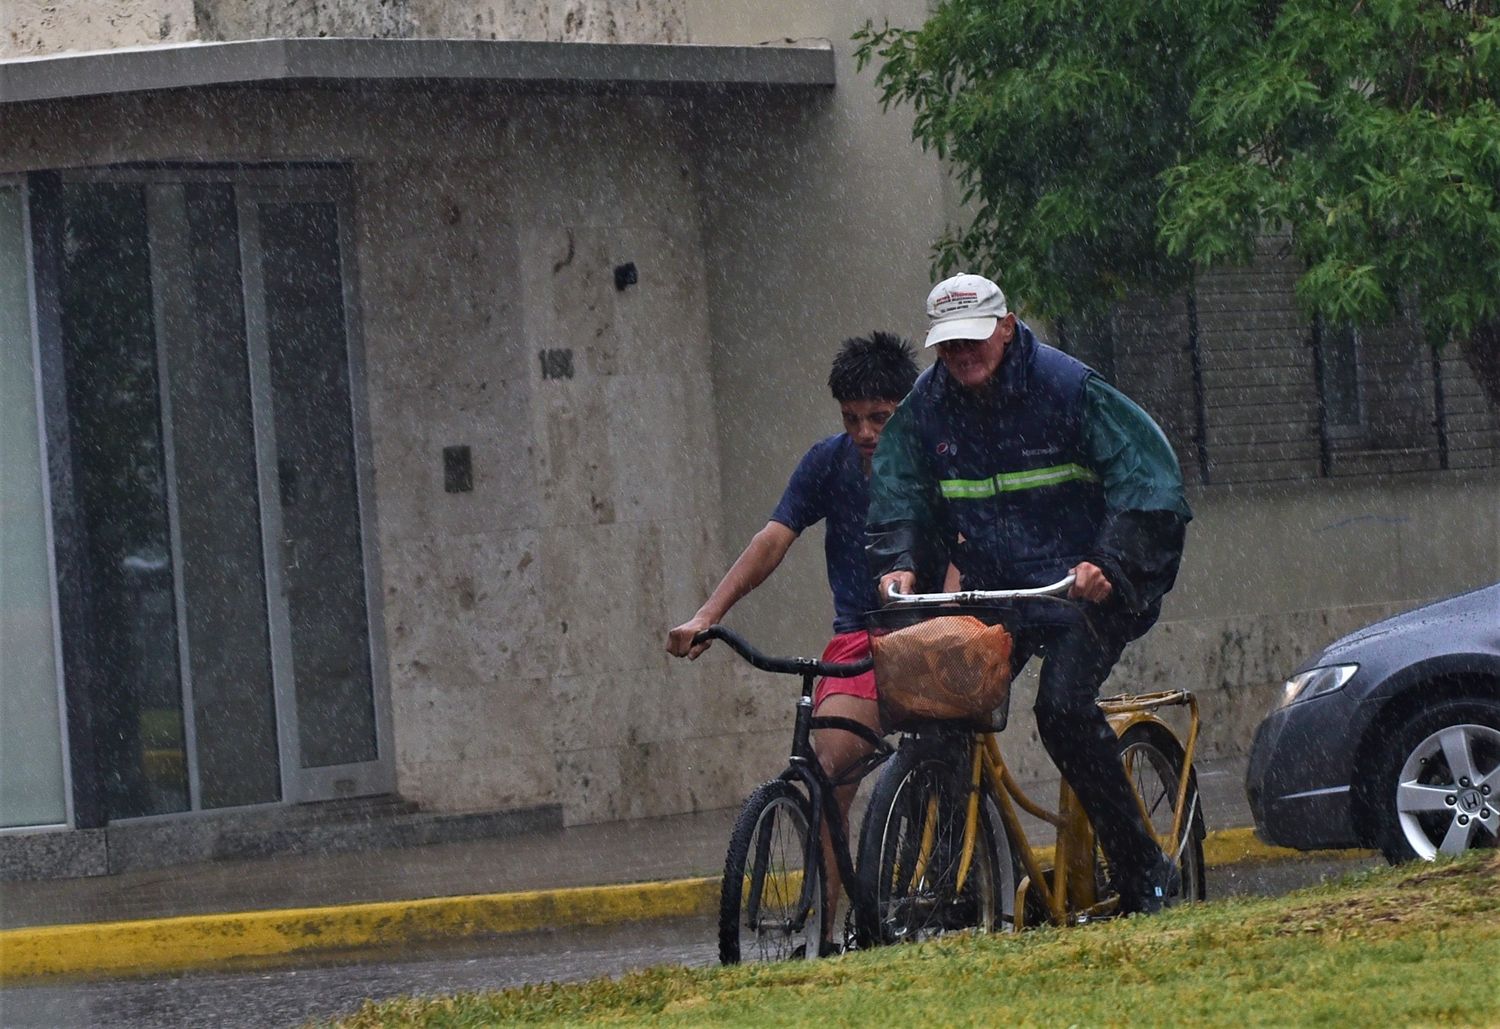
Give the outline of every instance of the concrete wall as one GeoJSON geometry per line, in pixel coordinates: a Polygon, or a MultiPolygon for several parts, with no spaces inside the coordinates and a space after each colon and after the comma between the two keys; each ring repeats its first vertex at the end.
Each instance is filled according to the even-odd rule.
{"type": "Polygon", "coordinates": [[[1243,753],[1260,718],[1275,701],[1280,685],[1294,667],[1336,638],[1356,628],[1419,603],[1491,583],[1500,577],[1500,479],[1491,472],[1454,472],[1360,481],[1344,480],[1193,490],[1191,498],[1196,514],[1179,583],[1164,609],[1162,624],[1127,652],[1110,686],[1137,685],[1153,690],[1186,685],[1202,694],[1207,725],[1203,743],[1207,757],[1243,753]]]}
{"type": "Polygon", "coordinates": [[[94,0],[84,3],[49,0],[7,0],[0,8],[0,59],[62,52],[111,49],[120,47],[185,42],[198,38],[195,22],[193,0],[94,0]]]}
{"type": "Polygon", "coordinates": [[[360,311],[368,372],[379,549],[399,790],[429,807],[454,811],[561,803],[570,822],[733,804],[785,745],[780,683],[734,686],[740,673],[726,662],[672,663],[661,647],[675,614],[693,608],[723,568],[722,530],[698,173],[676,102],[648,99],[500,99],[475,95],[234,90],[196,97],[144,96],[7,109],[0,171],[80,167],[125,161],[318,160],[345,162],[353,169],[360,311]],[[443,492],[441,450],[454,443],[472,447],[476,489],[467,495],[443,492]],[[540,350],[572,349],[573,377],[543,379],[540,350]],[[640,282],[617,292],[612,269],[633,260],[640,282]]]}
{"type": "Polygon", "coordinates": [[[549,40],[587,42],[686,42],[683,0],[359,0],[90,0],[86,3],[59,3],[54,0],[8,0],[0,9],[0,58],[196,41],[208,42],[279,37],[349,37],[549,40]]]}
{"type": "MultiPolygon", "coordinates": [[[[626,4],[196,4],[191,38],[320,32],[740,43],[828,38],[837,52],[839,88],[816,101],[758,95],[701,102],[463,96],[421,91],[229,90],[196,97],[130,97],[6,110],[0,171],[149,160],[335,160],[353,167],[391,693],[400,790],[427,805],[451,810],[561,802],[570,822],[728,805],[783,757],[796,682],[749,672],[720,647],[692,666],[661,655],[664,630],[692,613],[746,539],[764,522],[804,448],[840,427],[823,380],[842,338],[880,327],[919,337],[931,242],[954,212],[950,180],[910,139],[907,111],[881,112],[869,72],[855,73],[848,36],[869,18],[913,24],[926,12],[921,2],[679,3],[626,4]],[[474,493],[442,493],[440,448],[461,442],[474,447],[474,493]],[[538,352],[572,348],[574,378],[543,380],[538,352]],[[633,260],[641,283],[617,293],[610,269],[633,260]]],[[[1492,467],[1473,471],[1197,488],[1187,561],[1160,628],[1128,653],[1115,684],[1187,685],[1204,693],[1207,755],[1237,753],[1292,665],[1345,630],[1406,605],[1500,577],[1500,487],[1492,467]]],[[[738,607],[729,620],[770,651],[816,653],[831,620],[818,530],[809,531],[774,580],[738,607]]],[[[5,54],[148,42],[187,23],[162,4],[89,5],[89,17],[25,3],[6,8],[5,54]]],[[[1022,777],[1045,773],[1021,686],[1007,747],[1022,777]]]]}
{"type": "MultiPolygon", "coordinates": [[[[1188,687],[1203,694],[1205,756],[1241,754],[1291,668],[1346,631],[1414,604],[1500,579],[1500,478],[1495,469],[1497,412],[1476,410],[1466,374],[1450,353],[1443,363],[1456,447],[1453,472],[1430,472],[1436,454],[1354,454],[1342,442],[1336,480],[1315,479],[1317,445],[1305,327],[1294,309],[1287,270],[1272,262],[1255,272],[1211,275],[1200,287],[1200,317],[1215,402],[1231,407],[1250,403],[1274,415],[1210,428],[1211,455],[1242,462],[1234,479],[1282,479],[1253,462],[1271,460],[1305,478],[1190,489],[1196,514],[1181,578],[1156,631],[1130,649],[1106,689],[1188,687]],[[1272,433],[1282,421],[1300,423],[1303,434],[1247,455],[1233,450],[1253,425],[1272,433]],[[1265,396],[1245,394],[1247,375],[1288,392],[1276,409],[1265,396]]],[[[739,546],[767,518],[796,460],[810,442],[839,429],[823,384],[828,362],[842,337],[877,327],[920,336],[931,240],[958,211],[937,162],[910,143],[910,109],[879,110],[870,69],[854,72],[850,36],[869,19],[915,26],[927,5],[903,2],[722,4],[692,0],[687,14],[693,42],[750,43],[773,39],[827,38],[838,56],[839,87],[823,106],[792,111],[768,107],[711,153],[705,171],[716,386],[727,547],[739,546]],[[769,187],[748,194],[749,181],[769,187]]],[[[813,529],[796,545],[782,573],[736,608],[729,621],[784,651],[814,652],[824,640],[831,611],[822,572],[821,533],[813,529]]],[[[1126,388],[1163,416],[1194,480],[1191,410],[1176,405],[1192,395],[1180,311],[1177,323],[1157,323],[1160,349],[1122,370],[1126,388]]],[[[1015,696],[1006,752],[1023,779],[1050,774],[1029,714],[1035,678],[1028,672],[1015,696]]]]}
{"type": "MultiPolygon", "coordinates": [[[[945,180],[936,164],[911,140],[909,119],[901,112],[882,116],[868,73],[856,74],[848,37],[868,18],[920,19],[923,2],[841,5],[822,3],[719,4],[694,2],[688,9],[693,42],[718,44],[821,38],[831,40],[837,57],[837,89],[817,106],[761,103],[754,112],[729,106],[706,120],[717,130],[704,152],[706,249],[712,298],[713,371],[723,479],[725,542],[731,554],[766,522],[796,462],[813,441],[840,431],[839,413],[825,386],[830,360],[843,338],[883,328],[915,339],[923,327],[922,302],[929,287],[929,248],[946,220],[945,180]]],[[[823,569],[821,526],[801,538],[773,581],[739,605],[729,619],[756,639],[785,652],[818,653],[826,639],[833,613],[823,569]]]]}

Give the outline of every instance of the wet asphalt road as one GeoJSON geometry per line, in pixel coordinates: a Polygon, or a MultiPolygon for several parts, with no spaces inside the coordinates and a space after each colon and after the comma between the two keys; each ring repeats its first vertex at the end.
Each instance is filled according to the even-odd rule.
{"type": "MultiPolygon", "coordinates": [[[[497,989],[526,983],[586,979],[658,965],[709,965],[717,959],[711,919],[666,921],[600,929],[530,933],[494,940],[422,948],[419,952],[366,952],[346,960],[271,971],[237,971],[106,982],[75,982],[8,988],[0,992],[0,1027],[120,1027],[126,1029],[185,1026],[256,1027],[294,1026],[351,1013],[366,999],[497,989]]],[[[1371,860],[1306,860],[1209,869],[1209,897],[1280,894],[1379,863],[1371,860]]]]}

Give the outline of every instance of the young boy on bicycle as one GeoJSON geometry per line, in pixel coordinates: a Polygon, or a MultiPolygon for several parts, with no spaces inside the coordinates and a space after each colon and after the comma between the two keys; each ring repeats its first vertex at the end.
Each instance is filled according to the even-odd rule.
{"type": "MultiPolygon", "coordinates": [[[[821,657],[826,662],[855,662],[870,655],[863,613],[879,607],[865,554],[868,487],[872,458],[882,430],[919,375],[912,347],[896,335],[878,332],[845,341],[833,363],[827,384],[840,409],[845,431],[815,443],[800,461],[769,521],[753,538],[694,617],[669,632],[667,652],[695,660],[710,644],[692,645],[694,634],[722,620],[735,603],[755,589],[777,568],[800,533],[820,520],[826,520],[825,549],[827,573],[835,611],[832,636],[821,657]]],[[[880,732],[874,673],[854,677],[819,680],[814,699],[816,715],[849,718],[880,732]]],[[[814,747],[825,772],[835,777],[868,753],[871,746],[850,732],[826,730],[815,733],[814,747]]],[[[836,910],[842,884],[826,831],[823,839],[827,911],[836,910]]],[[[838,788],[836,796],[845,830],[857,783],[838,788]]],[[[827,919],[828,949],[835,920],[827,919]]]]}

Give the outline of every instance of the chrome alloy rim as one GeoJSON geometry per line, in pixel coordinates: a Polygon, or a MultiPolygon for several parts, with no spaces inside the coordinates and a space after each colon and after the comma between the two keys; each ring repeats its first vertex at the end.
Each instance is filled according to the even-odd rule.
{"type": "MultiPolygon", "coordinates": [[[[812,905],[801,930],[794,932],[789,926],[799,907],[801,891],[799,872],[805,873],[803,862],[807,838],[799,808],[786,796],[778,796],[768,803],[760,813],[751,839],[754,844],[763,833],[771,834],[767,860],[773,865],[763,871],[761,909],[757,925],[741,922],[741,961],[776,962],[799,956],[809,959],[819,958],[820,934],[812,929],[821,926],[822,884],[813,890],[812,905]]],[[[750,889],[750,868],[742,889],[750,889]]],[[[755,847],[751,847],[750,862],[754,861],[755,847]]]]}
{"type": "Polygon", "coordinates": [[[1456,855],[1478,844],[1493,846],[1500,835],[1500,731],[1485,725],[1465,724],[1446,727],[1428,736],[1414,749],[1399,772],[1396,796],[1397,813],[1405,839],[1418,856],[1429,861],[1439,853],[1456,855]]]}

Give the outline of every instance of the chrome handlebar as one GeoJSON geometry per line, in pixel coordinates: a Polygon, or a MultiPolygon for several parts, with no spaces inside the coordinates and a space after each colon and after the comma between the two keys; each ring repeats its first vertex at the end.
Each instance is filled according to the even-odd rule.
{"type": "Polygon", "coordinates": [[[889,583],[885,601],[892,605],[941,604],[957,603],[961,604],[1033,598],[1065,598],[1077,578],[1072,573],[1048,586],[1007,590],[980,590],[917,594],[898,593],[895,582],[889,583]]]}

